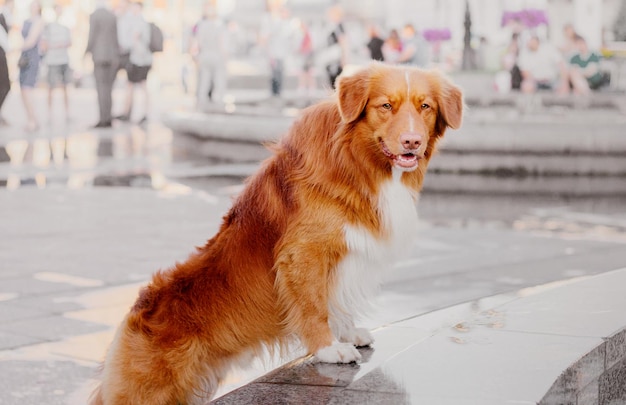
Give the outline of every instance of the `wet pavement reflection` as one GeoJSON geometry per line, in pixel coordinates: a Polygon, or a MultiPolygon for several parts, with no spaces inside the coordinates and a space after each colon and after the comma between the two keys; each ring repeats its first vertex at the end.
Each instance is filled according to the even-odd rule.
{"type": "Polygon", "coordinates": [[[163,172],[172,164],[171,132],[163,127],[155,125],[149,128],[133,126],[105,132],[88,131],[73,133],[63,137],[19,139],[12,139],[0,146],[0,184],[11,190],[24,186],[35,185],[39,188],[50,186],[64,186],[71,189],[103,185],[150,187],[158,188],[163,182],[163,172]]]}

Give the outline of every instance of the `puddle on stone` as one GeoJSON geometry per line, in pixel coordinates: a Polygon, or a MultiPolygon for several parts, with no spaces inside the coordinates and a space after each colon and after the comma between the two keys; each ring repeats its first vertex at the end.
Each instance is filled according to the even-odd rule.
{"type": "Polygon", "coordinates": [[[0,302],[7,301],[17,298],[20,295],[16,293],[0,293],[0,302]]]}
{"type": "Polygon", "coordinates": [[[146,173],[147,174],[123,175],[105,175],[95,176],[93,182],[93,186],[100,187],[129,187],[150,188],[152,185],[152,179],[150,175],[146,173]]]}
{"type": "Polygon", "coordinates": [[[583,280],[593,276],[580,276],[571,278],[568,279],[560,280],[526,288],[520,289],[516,294],[521,298],[530,296],[545,292],[546,291],[564,286],[573,283],[583,280]]]}
{"type": "MultiPolygon", "coordinates": [[[[0,146],[0,163],[10,163],[0,170],[0,186],[13,190],[22,187],[35,186],[39,188],[56,187],[65,187],[72,189],[96,186],[131,187],[153,188],[160,190],[165,188],[181,190],[180,186],[173,187],[174,182],[165,178],[163,173],[174,161],[174,153],[172,147],[172,134],[169,129],[158,125],[146,129],[136,126],[117,128],[105,133],[86,131],[77,131],[66,136],[44,137],[29,139],[13,139],[0,146]]],[[[186,157],[181,155],[184,162],[186,157]]]]}
{"type": "Polygon", "coordinates": [[[44,281],[54,283],[61,283],[79,287],[95,287],[102,286],[103,282],[100,280],[93,279],[69,275],[67,274],[48,272],[41,272],[33,275],[33,278],[40,281],[44,281]]]}

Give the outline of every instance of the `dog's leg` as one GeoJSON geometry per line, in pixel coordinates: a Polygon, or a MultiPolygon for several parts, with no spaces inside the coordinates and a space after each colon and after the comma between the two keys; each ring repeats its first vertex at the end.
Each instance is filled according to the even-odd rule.
{"type": "Polygon", "coordinates": [[[357,347],[363,347],[370,346],[374,341],[373,337],[367,329],[363,328],[357,328],[351,315],[331,305],[330,309],[331,317],[330,323],[331,329],[340,342],[350,343],[357,347]]]}
{"type": "Polygon", "coordinates": [[[333,248],[332,243],[324,243],[322,237],[314,239],[315,235],[311,235],[314,242],[290,244],[282,247],[276,261],[276,284],[282,309],[285,315],[288,328],[299,336],[309,353],[314,355],[319,361],[331,363],[348,363],[361,360],[361,356],[352,343],[340,342],[334,337],[329,325],[329,315],[328,304],[330,284],[332,279],[330,272],[341,254],[341,245],[333,248]]]}
{"type": "Polygon", "coordinates": [[[360,362],[362,356],[352,343],[343,343],[335,341],[330,345],[317,350],[314,355],[317,360],[323,363],[343,363],[360,362]]]}
{"type": "Polygon", "coordinates": [[[374,341],[374,340],[371,334],[367,329],[363,328],[357,328],[353,325],[349,328],[344,330],[339,336],[339,341],[342,342],[350,343],[357,347],[366,347],[371,345],[374,341]]]}

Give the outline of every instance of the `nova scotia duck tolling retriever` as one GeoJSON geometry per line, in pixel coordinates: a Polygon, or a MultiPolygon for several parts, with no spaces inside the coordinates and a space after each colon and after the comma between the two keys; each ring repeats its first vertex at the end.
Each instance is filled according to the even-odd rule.
{"type": "Polygon", "coordinates": [[[245,364],[262,352],[299,344],[317,361],[331,363],[359,362],[361,356],[356,347],[372,345],[373,339],[367,329],[357,328],[354,322],[376,293],[382,274],[392,268],[395,259],[412,247],[411,237],[417,226],[416,204],[429,162],[447,128],[458,128],[462,122],[463,99],[461,90],[439,72],[375,63],[339,78],[335,96],[303,110],[286,135],[272,147],[273,155],[252,175],[224,218],[218,233],[183,262],[155,274],[123,320],[106,355],[99,385],[91,396],[91,405],[169,405],[206,403],[232,366],[245,364]]]}

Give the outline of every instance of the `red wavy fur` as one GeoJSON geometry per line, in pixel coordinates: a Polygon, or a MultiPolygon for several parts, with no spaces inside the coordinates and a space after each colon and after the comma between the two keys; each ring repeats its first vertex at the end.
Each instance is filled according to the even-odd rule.
{"type": "Polygon", "coordinates": [[[402,172],[401,182],[416,193],[420,190],[428,162],[446,128],[460,126],[463,105],[461,91],[438,73],[411,68],[373,64],[353,75],[339,78],[337,98],[306,109],[281,141],[272,147],[274,153],[248,181],[245,188],[224,218],[218,233],[185,261],[155,274],[150,284],[142,289],[134,305],[120,326],[105,359],[101,384],[92,396],[92,405],[135,404],[156,405],[197,403],[212,395],[231,364],[297,337],[311,354],[332,344],[334,337],[329,326],[329,301],[337,285],[335,275],[337,265],[349,252],[343,229],[347,225],[359,225],[378,238],[386,236],[376,204],[381,184],[390,179],[399,155],[406,152],[400,136],[412,131],[420,136],[422,146],[414,151],[416,166],[402,172]],[[383,142],[389,153],[382,151],[383,142]]]}

